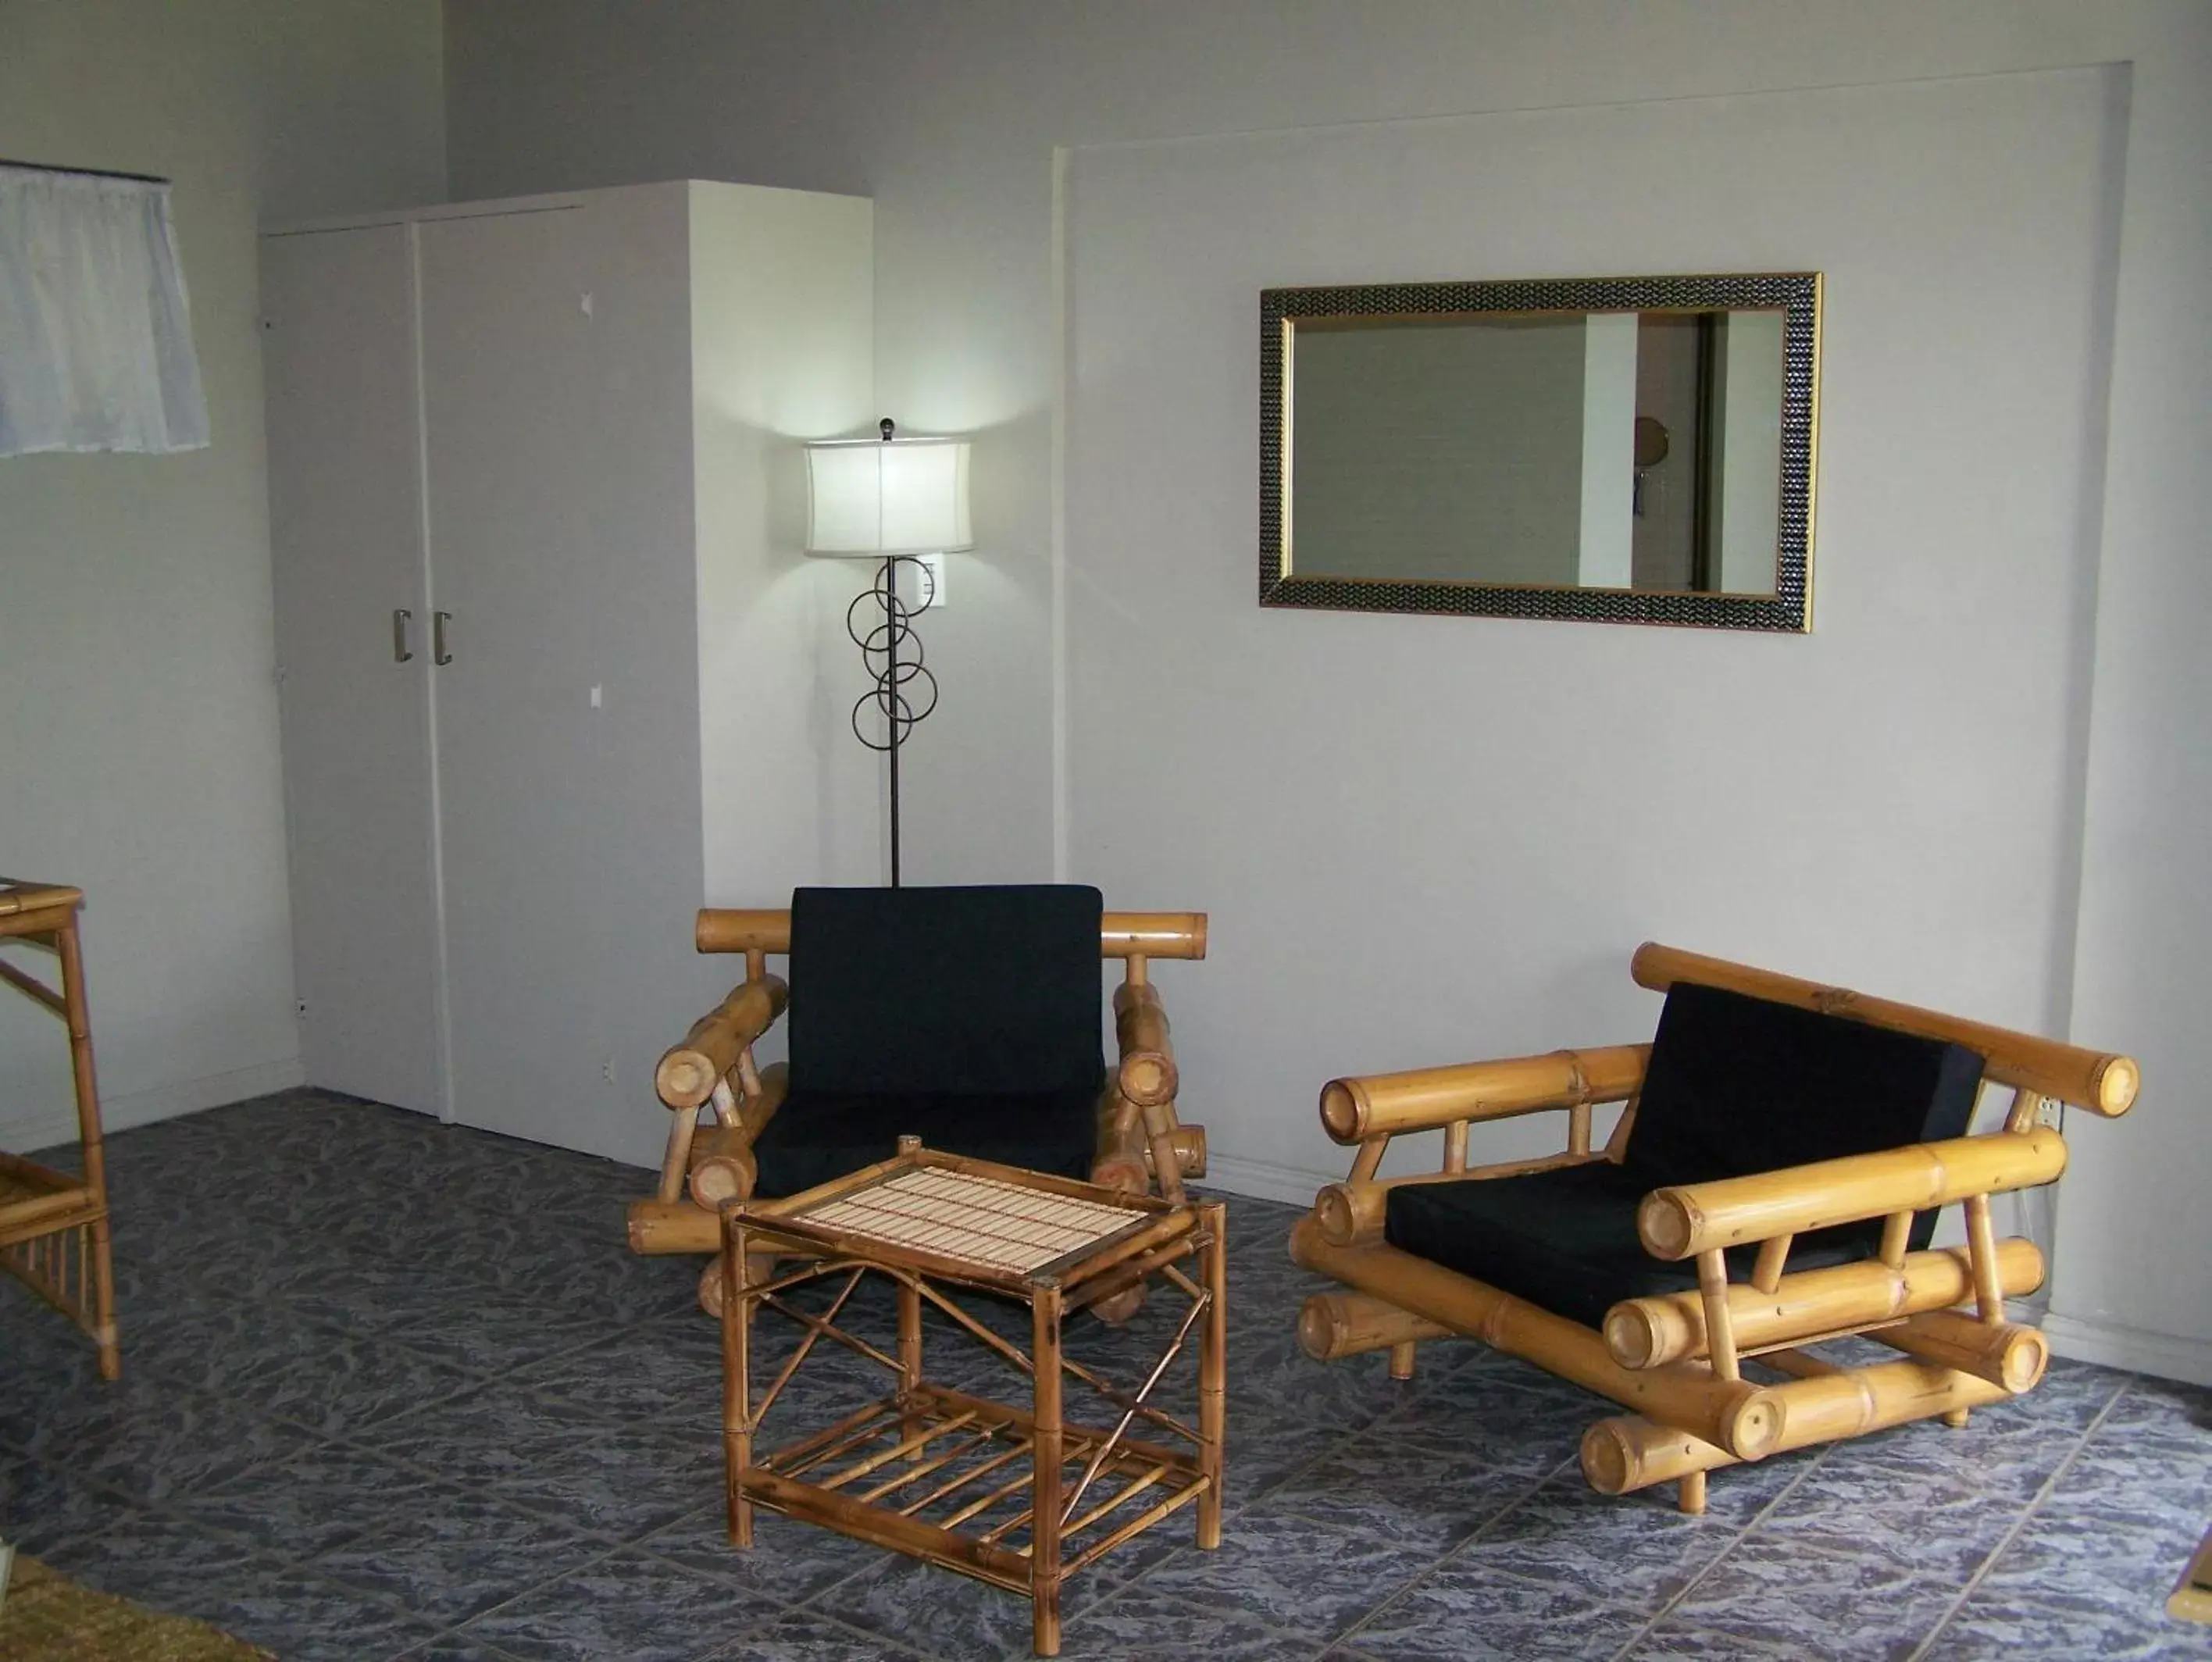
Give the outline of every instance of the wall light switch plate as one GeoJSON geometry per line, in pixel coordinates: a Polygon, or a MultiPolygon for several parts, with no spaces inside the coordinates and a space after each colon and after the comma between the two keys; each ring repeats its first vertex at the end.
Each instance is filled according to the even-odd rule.
{"type": "Polygon", "coordinates": [[[940,552],[911,556],[915,563],[915,568],[902,568],[902,596],[912,610],[943,610],[946,601],[945,555],[940,552]]]}

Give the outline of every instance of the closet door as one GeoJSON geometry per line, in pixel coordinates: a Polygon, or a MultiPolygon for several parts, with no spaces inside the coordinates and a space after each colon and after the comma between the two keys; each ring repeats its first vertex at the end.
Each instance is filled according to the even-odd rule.
{"type": "Polygon", "coordinates": [[[428,611],[423,556],[410,244],[404,225],[267,237],[261,248],[273,573],[295,967],[306,1068],[311,1083],[422,1112],[443,1107],[437,964],[439,932],[430,758],[428,611]]]}
{"type": "Polygon", "coordinates": [[[588,210],[558,209],[425,221],[419,226],[428,497],[434,596],[451,659],[434,670],[454,1115],[462,1122],[541,1142],[588,1148],[610,1109],[605,1012],[593,956],[609,926],[608,869],[621,852],[605,838],[592,691],[605,677],[592,662],[591,642],[605,579],[595,547],[588,210]]]}

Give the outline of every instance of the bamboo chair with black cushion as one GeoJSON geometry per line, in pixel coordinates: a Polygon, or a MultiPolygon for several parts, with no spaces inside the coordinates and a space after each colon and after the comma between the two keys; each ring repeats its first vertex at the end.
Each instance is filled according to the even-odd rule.
{"type": "MultiPolygon", "coordinates": [[[[1178,1121],[1178,1078],[1164,1013],[1149,974],[1152,958],[1204,956],[1204,913],[1105,913],[1098,889],[1073,885],[798,889],[789,911],[702,910],[697,921],[698,949],[745,954],[748,977],[661,1060],[655,1083],[674,1117],[659,1194],[630,1207],[630,1243],[640,1253],[719,1252],[718,1207],[730,1199],[787,1197],[890,1156],[905,1134],[939,1150],[1179,1199],[1183,1179],[1204,1174],[1204,1131],[1178,1121]],[[1121,959],[1125,975],[1113,998],[1120,1061],[1109,1071],[1103,1058],[1100,1004],[1101,957],[1121,959]],[[752,1049],[781,1015],[786,1019],[789,1062],[758,1068],[752,1049]],[[767,956],[788,954],[790,981],[767,974],[767,956]]],[[[711,1262],[701,1278],[702,1305],[718,1311],[722,1280],[711,1262]]]]}
{"type": "Polygon", "coordinates": [[[1936,1415],[1962,1425],[1969,1410],[2033,1389],[2049,1360],[2041,1332],[2007,1320],[2004,1301],[2041,1286],[2044,1260],[2031,1240],[1994,1238],[1990,1196],[2056,1180],[2066,1162],[2063,1138],[2042,1121],[2053,1101],[2117,1117],[2132,1104],[2139,1081],[2132,1060],[1648,943],[1632,964],[1638,982],[1668,997],[1653,1042],[1335,1081],[1322,1095],[1323,1125],[1360,1150],[1349,1180],[1324,1188],[1292,1237],[1293,1257],[1354,1290],[1316,1295],[1300,1313],[1301,1340],[1319,1360],[1389,1347],[1395,1376],[1409,1376],[1420,1340],[1475,1336],[1636,1410],[1595,1424],[1583,1440],[1582,1466],[1593,1487],[1613,1495],[1678,1480],[1682,1510],[1702,1511],[1709,1470],[1936,1415]],[[1554,1156],[1469,1168],[1469,1124],[1550,1109],[1569,1113],[1568,1148],[1554,1156]],[[1376,1172],[1392,1137],[1443,1127],[1443,1171],[1384,1180],[1376,1172]],[[1862,1332],[1904,1354],[1898,1362],[1844,1369],[1801,1347],[1862,1332]],[[2002,1130],[1968,1136],[1984,1078],[2014,1088],[2002,1130]],[[1931,1249],[1938,1208],[1964,1205],[1966,1246],[1931,1249]],[[1592,1107],[1626,1102],[1605,1149],[1591,1149],[1592,1107]],[[1753,1357],[1783,1379],[1763,1384],[1742,1374],[1753,1357]]]}

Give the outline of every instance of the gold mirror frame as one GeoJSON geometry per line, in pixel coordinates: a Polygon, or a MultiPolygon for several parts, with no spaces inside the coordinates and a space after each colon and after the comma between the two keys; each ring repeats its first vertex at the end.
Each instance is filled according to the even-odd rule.
{"type": "Polygon", "coordinates": [[[1264,606],[1558,619],[1802,633],[1811,625],[1811,562],[1815,484],[1821,278],[1814,272],[1427,283],[1396,283],[1267,289],[1261,293],[1261,400],[1260,603],[1264,606]],[[1450,318],[1481,313],[1701,312],[1754,309],[1784,313],[1782,458],[1775,591],[1769,594],[1530,585],[1450,580],[1296,575],[1288,545],[1291,391],[1294,333],[1300,319],[1450,318]]]}

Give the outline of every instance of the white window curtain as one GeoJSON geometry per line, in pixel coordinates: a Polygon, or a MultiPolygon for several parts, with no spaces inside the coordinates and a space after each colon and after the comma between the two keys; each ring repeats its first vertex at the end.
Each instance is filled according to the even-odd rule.
{"type": "Polygon", "coordinates": [[[0,457],[52,451],[170,452],[208,445],[207,417],[191,338],[187,298],[170,215],[169,187],[162,184],[0,165],[0,457]]]}

